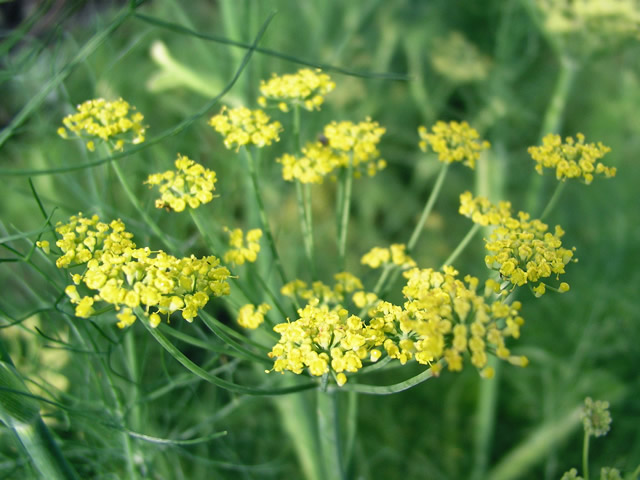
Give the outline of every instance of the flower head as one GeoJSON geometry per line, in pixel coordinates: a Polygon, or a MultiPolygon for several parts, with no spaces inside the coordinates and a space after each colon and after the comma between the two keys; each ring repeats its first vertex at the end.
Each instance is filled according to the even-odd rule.
{"type": "Polygon", "coordinates": [[[419,127],[418,132],[421,139],[419,146],[422,150],[426,152],[429,146],[433,152],[438,154],[438,160],[444,163],[461,162],[473,169],[476,161],[479,157],[482,151],[487,149],[491,146],[488,141],[483,141],[479,140],[479,133],[465,122],[460,123],[453,121],[446,123],[442,121],[438,121],[432,128],[432,133],[428,132],[427,128],[423,126],[419,127]]]}
{"type": "Polygon", "coordinates": [[[229,233],[229,244],[231,248],[225,253],[223,258],[226,263],[231,263],[235,265],[241,265],[247,262],[252,263],[257,260],[257,255],[260,250],[260,246],[259,242],[262,236],[262,229],[254,229],[247,231],[246,237],[240,228],[231,230],[225,227],[225,231],[229,233]]]}
{"type": "Polygon", "coordinates": [[[70,218],[68,223],[57,223],[56,232],[62,237],[55,243],[62,252],[56,262],[57,268],[84,267],[83,273],[72,276],[74,284],[67,287],[65,291],[71,302],[76,305],[76,316],[87,318],[94,314],[94,303],[103,302],[116,306],[118,326],[122,328],[130,325],[137,319],[132,310],[140,307],[152,326],[160,324],[162,314],[167,316],[179,310],[184,319],[190,322],[207,303],[211,296],[221,296],[229,293],[229,286],[227,282],[230,272],[219,264],[219,259],[213,256],[198,258],[194,256],[177,258],[162,251],[152,251],[148,248],[138,248],[132,240],[133,235],[126,231],[123,221],[115,220],[108,224],[100,221],[98,216],[87,218],[79,214],[70,218]],[[87,294],[83,296],[78,287],[87,294]]]}
{"type": "Polygon", "coordinates": [[[257,329],[264,321],[264,315],[271,309],[270,305],[263,303],[256,308],[256,306],[252,304],[247,304],[240,308],[237,319],[238,324],[242,327],[248,329],[257,329]]]}
{"type": "MultiPolygon", "coordinates": [[[[495,227],[485,241],[485,249],[489,252],[484,259],[488,267],[499,272],[502,278],[513,286],[521,286],[528,283],[538,283],[532,290],[536,296],[544,295],[546,288],[542,280],[554,274],[558,277],[565,272],[565,266],[573,259],[574,249],[563,248],[561,238],[565,233],[558,224],[553,233],[549,231],[549,226],[539,220],[530,218],[529,214],[520,211],[516,217],[511,215],[509,202],[502,202],[497,206],[492,205],[486,198],[480,197],[474,199],[468,191],[460,195],[461,201],[460,212],[480,225],[494,225],[495,227]]],[[[563,282],[556,291],[562,292],[569,291],[569,285],[563,282]]]]}
{"type": "Polygon", "coordinates": [[[609,410],[609,402],[599,400],[595,401],[588,396],[585,400],[582,415],[583,426],[586,434],[598,437],[606,435],[609,432],[612,419],[609,410]]]}
{"type": "Polygon", "coordinates": [[[100,140],[109,143],[111,147],[121,151],[125,143],[137,144],[144,142],[145,128],[142,124],[143,116],[140,112],[131,112],[136,109],[122,99],[110,102],[98,97],[98,99],[89,100],[77,106],[77,112],[66,116],[63,120],[63,127],[58,128],[58,135],[67,139],[70,132],[83,139],[88,139],[86,146],[91,151],[95,150],[95,140],[100,140]]]}
{"type": "Polygon", "coordinates": [[[416,267],[415,261],[406,253],[406,245],[402,244],[393,244],[388,248],[374,247],[361,258],[361,263],[375,269],[381,266],[391,264],[389,263],[406,268],[416,267]]]}
{"type": "Polygon", "coordinates": [[[270,117],[260,109],[252,110],[245,107],[240,107],[229,110],[226,106],[222,108],[221,112],[210,119],[209,123],[214,129],[225,137],[224,143],[226,148],[230,149],[235,147],[238,150],[241,146],[250,145],[254,145],[260,147],[279,141],[279,134],[282,130],[282,126],[278,121],[270,122],[270,117]]]}
{"type": "Polygon", "coordinates": [[[300,70],[294,74],[287,74],[280,76],[273,74],[271,79],[267,81],[261,81],[260,90],[262,96],[258,98],[258,102],[262,107],[266,107],[268,99],[277,102],[279,109],[285,112],[289,110],[289,104],[298,105],[310,111],[315,110],[319,110],[324,101],[324,96],[335,88],[335,84],[327,74],[323,73],[318,69],[314,70],[306,68],[300,70]]]}
{"type": "Polygon", "coordinates": [[[285,154],[276,161],[282,164],[282,174],[284,179],[288,181],[298,180],[302,183],[310,183],[321,184],[327,175],[344,163],[343,155],[337,154],[334,150],[318,141],[308,143],[302,150],[302,156],[296,156],[289,154],[285,154]]]}
{"type": "Polygon", "coordinates": [[[213,193],[216,181],[216,173],[191,160],[185,156],[179,155],[175,163],[176,169],[150,175],[145,182],[151,186],[158,186],[162,197],[156,200],[156,207],[170,209],[177,212],[183,211],[186,207],[197,208],[202,204],[210,202],[214,197],[213,193]]]}
{"type": "Polygon", "coordinates": [[[527,150],[536,162],[536,171],[541,175],[544,168],[554,168],[556,172],[556,179],[564,181],[568,178],[582,178],[586,184],[590,184],[596,174],[603,175],[606,179],[616,175],[616,167],[608,167],[599,161],[611,149],[600,142],[596,144],[592,143],[585,144],[585,136],[578,132],[575,140],[571,137],[567,137],[564,144],[559,135],[551,134],[544,137],[542,146],[532,146],[527,150]]]}
{"type": "Polygon", "coordinates": [[[401,306],[380,300],[373,292],[365,292],[360,281],[350,273],[337,274],[334,288],[317,281],[310,287],[303,281],[297,280],[283,287],[282,293],[307,301],[306,305],[298,311],[298,319],[275,325],[274,330],[282,336],[268,356],[275,359],[273,369],[279,373],[287,370],[300,374],[305,368],[316,377],[331,372],[339,386],[347,381],[346,373],[355,373],[367,362],[377,362],[384,354],[404,364],[413,359],[422,364],[429,365],[434,373],[440,372],[440,360],[444,359],[451,371],[461,370],[465,356],[469,356],[472,364],[486,377],[492,376],[492,369],[487,365],[489,351],[515,365],[524,366],[528,363],[525,357],[512,355],[506,344],[507,337],[518,338],[524,321],[519,315],[520,302],[509,305],[501,300],[487,301],[484,296],[477,293],[478,279],[466,275],[462,281],[457,278],[458,272],[451,267],[445,267],[442,272],[426,269],[412,268],[404,273],[407,282],[402,291],[406,302],[401,306]],[[349,313],[349,299],[357,309],[365,309],[366,317],[349,313]]]}

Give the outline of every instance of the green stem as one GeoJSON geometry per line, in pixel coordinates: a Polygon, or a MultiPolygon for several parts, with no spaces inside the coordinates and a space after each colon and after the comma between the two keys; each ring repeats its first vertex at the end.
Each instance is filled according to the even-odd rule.
{"type": "Polygon", "coordinates": [[[452,265],[458,257],[467,246],[480,228],[480,224],[474,224],[451,254],[449,256],[443,263],[441,268],[448,265],[452,265]]]}
{"type": "Polygon", "coordinates": [[[539,219],[542,220],[552,211],[561,195],[566,185],[566,181],[558,181],[555,189],[549,201],[543,210],[541,215],[540,215],[539,219]]]}
{"type": "Polygon", "coordinates": [[[588,462],[589,454],[589,445],[590,433],[585,432],[584,436],[583,447],[583,476],[584,480],[589,480],[589,460],[588,462]]]}
{"type": "Polygon", "coordinates": [[[313,225],[312,220],[311,201],[310,186],[307,184],[303,184],[298,180],[296,178],[296,194],[301,225],[306,255],[313,280],[317,278],[314,255],[313,225]]]}
{"type": "Polygon", "coordinates": [[[346,392],[347,400],[347,415],[345,427],[346,428],[345,437],[344,470],[348,472],[348,468],[354,449],[357,432],[358,392],[350,391],[346,392]]]}
{"type": "Polygon", "coordinates": [[[424,225],[434,206],[443,184],[449,167],[449,164],[444,163],[441,168],[433,188],[426,203],[419,220],[407,244],[407,253],[410,254],[415,246],[424,227],[424,225]]]}
{"type": "Polygon", "coordinates": [[[337,391],[325,391],[318,389],[317,396],[318,431],[322,455],[324,462],[326,477],[337,480],[345,479],[345,472],[343,467],[342,448],[342,443],[340,435],[337,391]]]}
{"type": "Polygon", "coordinates": [[[340,271],[344,271],[345,267],[345,261],[346,246],[350,208],[352,194],[353,172],[353,161],[352,154],[350,154],[348,167],[342,173],[343,194],[341,197],[341,203],[339,207],[340,217],[339,216],[338,235],[338,247],[339,267],[340,271]]]}
{"type": "Polygon", "coordinates": [[[259,218],[261,223],[261,227],[264,232],[268,242],[270,250],[272,254],[276,269],[280,277],[283,284],[287,283],[286,275],[279,255],[276,246],[267,217],[260,189],[258,177],[254,159],[249,150],[246,146],[243,150],[246,156],[251,182],[253,189],[258,210],[259,218]]]}
{"type": "Polygon", "coordinates": [[[170,251],[175,253],[177,249],[175,245],[169,239],[165,233],[161,230],[157,224],[148,214],[143,208],[138,199],[138,198],[127,183],[124,175],[117,161],[112,161],[111,164],[116,175],[127,197],[136,210],[143,219],[144,221],[170,251]]]}
{"type": "Polygon", "coordinates": [[[481,381],[481,386],[479,390],[478,402],[476,407],[475,418],[473,461],[472,480],[479,480],[484,479],[489,465],[490,447],[492,443],[496,412],[498,381],[497,376],[500,370],[498,358],[490,356],[488,366],[493,367],[495,372],[494,378],[490,380],[486,379],[481,381]]]}

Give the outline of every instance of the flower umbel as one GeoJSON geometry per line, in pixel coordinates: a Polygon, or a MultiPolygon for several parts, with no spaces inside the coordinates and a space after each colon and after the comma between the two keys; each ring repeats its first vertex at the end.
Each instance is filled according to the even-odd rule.
{"type": "MultiPolygon", "coordinates": [[[[468,191],[460,195],[461,203],[460,212],[480,225],[492,225],[496,226],[485,241],[485,247],[488,253],[484,259],[488,267],[499,272],[502,278],[513,286],[521,286],[527,283],[538,283],[533,289],[535,296],[542,296],[546,290],[546,284],[540,281],[554,274],[558,277],[565,272],[565,266],[573,259],[574,251],[562,247],[561,237],[565,234],[563,230],[558,224],[553,233],[549,232],[549,226],[537,219],[530,220],[530,214],[520,211],[516,218],[511,215],[509,202],[502,202],[497,206],[492,205],[486,198],[480,197],[474,199],[468,191]]],[[[563,282],[557,289],[561,293],[569,290],[569,285],[563,282]]]]}
{"type": "Polygon", "coordinates": [[[222,108],[221,112],[210,119],[209,123],[214,129],[225,137],[224,144],[227,149],[236,148],[236,150],[245,145],[253,145],[260,147],[279,141],[279,134],[282,129],[280,122],[276,121],[270,123],[270,117],[260,109],[252,110],[245,107],[240,107],[229,110],[226,106],[222,108]]]}
{"type": "Polygon", "coordinates": [[[598,437],[606,435],[609,432],[612,419],[609,410],[609,402],[599,400],[595,401],[588,396],[585,400],[582,415],[583,426],[586,434],[598,437]]]}
{"type": "Polygon", "coordinates": [[[247,304],[240,308],[237,319],[238,324],[242,327],[248,329],[257,329],[264,321],[264,315],[271,309],[270,305],[263,303],[256,308],[256,306],[252,304],[247,304]]]}
{"type": "Polygon", "coordinates": [[[57,132],[62,138],[68,138],[70,132],[83,139],[88,139],[86,145],[88,150],[95,151],[95,140],[109,142],[111,147],[116,150],[121,150],[126,142],[136,144],[144,142],[145,128],[142,124],[143,116],[140,112],[131,113],[136,109],[122,99],[110,102],[98,97],[98,99],[89,100],[77,106],[77,112],[66,116],[63,120],[64,127],[60,127],[57,132]]]}
{"type": "Polygon", "coordinates": [[[425,126],[420,126],[418,130],[421,140],[419,143],[419,147],[426,152],[428,147],[434,152],[438,154],[439,161],[444,163],[461,162],[473,169],[476,161],[479,157],[482,151],[490,147],[489,141],[479,140],[479,133],[465,122],[460,123],[453,121],[446,123],[442,121],[438,121],[432,128],[432,132],[430,134],[425,126]]]}
{"type": "Polygon", "coordinates": [[[225,227],[225,231],[229,233],[229,244],[232,248],[225,253],[223,258],[226,263],[231,263],[235,265],[241,265],[247,262],[252,263],[256,261],[260,248],[259,242],[262,236],[262,229],[254,229],[247,231],[246,237],[240,228],[231,230],[225,227]]]}
{"type": "Polygon", "coordinates": [[[551,134],[544,137],[542,146],[533,146],[527,149],[536,164],[535,170],[541,175],[544,168],[554,168],[556,172],[556,179],[564,181],[568,178],[583,178],[587,185],[592,182],[596,174],[603,175],[606,179],[616,175],[616,167],[608,167],[599,161],[611,149],[600,142],[585,144],[585,136],[578,132],[575,140],[571,137],[567,137],[564,144],[559,135],[551,134]]]}
{"type": "Polygon", "coordinates": [[[379,171],[386,167],[386,161],[379,158],[380,153],[376,147],[386,130],[368,117],[365,121],[355,124],[349,121],[333,122],[325,126],[321,140],[307,143],[303,149],[301,156],[286,154],[276,160],[283,165],[283,179],[290,181],[296,179],[302,183],[311,183],[322,184],[325,177],[339,168],[347,168],[352,164],[354,177],[361,177],[364,172],[369,176],[373,176],[379,171]]]}
{"type": "Polygon", "coordinates": [[[402,244],[393,244],[388,248],[374,247],[361,258],[361,263],[375,269],[390,263],[405,268],[415,267],[416,263],[411,257],[406,254],[406,245],[402,244]]]}
{"type": "Polygon", "coordinates": [[[289,104],[298,105],[310,111],[315,110],[319,110],[324,101],[324,96],[335,88],[335,84],[327,74],[323,73],[319,69],[313,70],[308,68],[299,70],[296,74],[287,74],[280,76],[274,74],[270,80],[266,81],[261,81],[260,90],[262,96],[258,98],[258,103],[263,107],[267,107],[267,100],[272,100],[277,102],[278,108],[284,112],[289,111],[289,104]]]}
{"type": "Polygon", "coordinates": [[[216,181],[216,173],[191,160],[185,156],[179,155],[175,163],[176,169],[150,175],[145,182],[151,186],[158,186],[162,197],[155,201],[156,208],[164,208],[179,212],[183,211],[188,206],[194,209],[203,204],[210,202],[214,197],[213,193],[216,181]]]}
{"type": "Polygon", "coordinates": [[[226,281],[230,274],[226,268],[219,265],[219,259],[214,256],[176,258],[162,251],[151,251],[148,247],[137,248],[123,222],[117,219],[108,224],[100,222],[98,215],[86,219],[81,213],[70,218],[68,223],[58,223],[55,230],[62,238],[55,243],[62,253],[56,261],[57,268],[85,267],[83,272],[72,275],[73,284],[68,286],[65,291],[76,308],[76,316],[87,318],[94,314],[94,303],[100,301],[114,305],[117,311],[118,326],[122,328],[130,325],[135,321],[134,308],[142,307],[153,328],[161,322],[161,313],[167,316],[176,311],[180,311],[184,319],[190,322],[208,302],[210,297],[229,294],[229,285],[226,281]],[[79,292],[78,286],[88,293],[85,297],[79,292]]]}
{"type": "Polygon", "coordinates": [[[472,363],[486,377],[492,377],[493,371],[487,364],[487,351],[494,351],[498,357],[521,367],[527,364],[527,358],[512,355],[505,343],[507,337],[518,338],[524,321],[519,315],[520,303],[507,304],[500,300],[489,302],[476,293],[478,279],[467,275],[463,281],[457,278],[458,272],[451,267],[445,267],[443,272],[426,269],[412,268],[404,273],[407,283],[403,290],[406,301],[402,307],[379,299],[372,293],[363,291],[359,279],[345,272],[336,276],[337,284],[332,288],[320,282],[315,282],[310,289],[306,283],[298,280],[284,286],[281,293],[307,300],[306,306],[298,310],[298,319],[277,325],[273,329],[282,336],[268,356],[275,358],[274,370],[280,372],[287,370],[300,374],[307,367],[311,375],[318,376],[331,372],[340,386],[347,381],[345,373],[354,373],[363,367],[365,361],[376,362],[383,354],[404,364],[412,359],[429,366],[437,374],[441,367],[439,361],[444,358],[450,371],[462,370],[463,355],[469,355],[472,363]],[[346,307],[349,299],[349,293],[354,306],[360,309],[366,307],[366,318],[351,314],[346,307]]]}

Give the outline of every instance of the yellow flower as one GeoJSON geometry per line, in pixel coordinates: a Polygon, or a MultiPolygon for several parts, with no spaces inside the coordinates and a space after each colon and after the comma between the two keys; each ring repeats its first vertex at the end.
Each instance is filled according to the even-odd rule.
{"type": "Polygon", "coordinates": [[[568,136],[563,144],[560,135],[550,134],[544,137],[542,146],[531,146],[528,151],[536,163],[536,171],[541,175],[544,168],[554,168],[556,172],[556,178],[563,181],[568,178],[583,178],[586,184],[590,184],[596,174],[602,174],[606,179],[616,175],[616,167],[608,167],[599,161],[611,149],[600,142],[596,144],[592,143],[584,144],[585,136],[578,132],[575,140],[568,136]]]}
{"type": "MultiPolygon", "coordinates": [[[[555,227],[554,233],[549,232],[549,226],[537,219],[530,219],[529,214],[520,211],[516,217],[511,216],[511,205],[507,202],[501,202],[497,207],[483,197],[473,198],[469,191],[460,195],[461,203],[460,212],[469,217],[477,224],[495,226],[485,244],[488,254],[485,258],[486,266],[499,272],[502,277],[514,286],[521,286],[528,283],[535,283],[534,294],[539,297],[546,292],[546,285],[540,281],[554,274],[558,277],[565,272],[565,265],[573,260],[574,251],[562,247],[561,237],[565,234],[560,226],[555,227]]],[[[568,290],[568,285],[563,283],[558,290],[561,293],[568,290]]]]}
{"type": "Polygon", "coordinates": [[[111,149],[122,150],[125,143],[139,144],[145,140],[145,128],[142,124],[143,116],[140,112],[131,113],[136,109],[122,99],[110,102],[100,98],[93,100],[89,100],[77,106],[77,112],[66,116],[63,120],[64,127],[60,127],[57,132],[63,138],[68,138],[70,132],[83,139],[88,139],[86,146],[91,151],[95,150],[95,140],[99,139],[109,143],[111,149]]]}
{"type": "Polygon", "coordinates": [[[269,123],[271,119],[261,109],[251,110],[245,107],[240,107],[229,110],[226,106],[222,108],[221,112],[210,119],[209,123],[214,129],[225,137],[224,143],[226,148],[230,149],[235,147],[236,150],[245,145],[253,145],[260,147],[279,141],[279,133],[282,129],[281,124],[277,121],[269,123]]]}
{"type": "Polygon", "coordinates": [[[374,247],[361,258],[361,263],[375,269],[390,263],[405,268],[415,267],[416,263],[411,257],[406,254],[406,245],[402,244],[393,244],[388,248],[374,247]]]}
{"type": "Polygon", "coordinates": [[[462,370],[466,355],[483,377],[491,377],[492,371],[487,365],[489,351],[515,365],[526,366],[526,358],[512,355],[506,344],[507,337],[518,338],[524,321],[519,315],[521,305],[518,301],[510,305],[501,300],[488,301],[484,296],[476,293],[478,279],[468,275],[462,280],[458,279],[458,272],[451,267],[445,267],[442,272],[426,269],[413,268],[403,273],[407,281],[403,291],[406,302],[401,306],[379,300],[375,294],[362,291],[362,284],[356,277],[346,272],[336,275],[337,284],[332,288],[316,281],[310,289],[305,282],[297,280],[283,287],[282,293],[307,300],[306,305],[298,310],[298,319],[275,325],[274,329],[281,337],[268,356],[274,359],[273,370],[277,372],[291,371],[299,375],[306,368],[311,375],[318,376],[331,372],[339,386],[347,381],[346,373],[358,372],[367,361],[377,362],[383,354],[404,364],[412,360],[431,367],[435,375],[440,372],[439,361],[444,358],[450,371],[462,370]],[[351,314],[345,306],[348,292],[354,292],[351,299],[357,309],[367,308],[366,318],[351,314]]]}
{"type": "Polygon", "coordinates": [[[240,308],[237,319],[238,324],[242,327],[248,329],[257,329],[264,321],[264,315],[271,309],[270,305],[263,303],[256,308],[254,304],[247,304],[240,308]]]}
{"type": "Polygon", "coordinates": [[[314,70],[306,68],[300,70],[294,74],[287,74],[280,76],[273,74],[271,79],[267,81],[261,81],[260,90],[262,96],[258,98],[258,103],[263,107],[267,107],[267,99],[277,102],[279,109],[285,112],[289,110],[289,104],[299,105],[308,110],[319,110],[324,101],[324,96],[335,88],[335,84],[327,74],[323,73],[318,69],[314,70]]]}
{"type": "Polygon", "coordinates": [[[275,161],[282,164],[282,174],[284,179],[288,181],[292,181],[296,179],[302,183],[314,183],[319,184],[323,183],[325,177],[338,167],[349,161],[344,159],[344,154],[338,154],[332,149],[320,141],[308,143],[302,150],[302,155],[298,157],[290,154],[285,154],[275,161]]]}
{"type": "Polygon", "coordinates": [[[479,158],[482,151],[487,149],[491,146],[488,141],[483,141],[479,140],[479,135],[477,131],[469,126],[466,122],[459,123],[455,121],[448,122],[438,121],[432,128],[432,133],[429,133],[426,127],[420,125],[418,132],[421,139],[419,146],[422,150],[426,152],[428,147],[434,152],[438,154],[439,161],[444,163],[461,162],[473,169],[476,161],[479,158]]]}
{"type": "Polygon", "coordinates": [[[91,295],[82,296],[75,285],[66,286],[65,292],[76,309],[76,316],[87,318],[94,314],[94,303],[99,301],[114,305],[119,312],[116,316],[119,321],[117,325],[122,328],[130,325],[135,321],[134,308],[141,307],[154,328],[160,323],[160,314],[168,315],[179,310],[185,320],[192,321],[200,309],[204,308],[211,296],[227,295],[230,290],[227,280],[230,275],[228,269],[219,265],[219,259],[213,256],[198,258],[192,256],[178,259],[162,251],[152,251],[148,248],[138,248],[132,240],[133,235],[127,231],[123,221],[115,220],[108,224],[101,222],[97,215],[87,219],[80,214],[71,217],[68,223],[58,223],[55,230],[61,237],[56,243],[62,252],[55,264],[60,268],[67,268],[78,265],[84,265],[84,273],[73,275],[73,282],[91,295]]]}
{"type": "Polygon", "coordinates": [[[176,169],[150,175],[144,183],[154,186],[158,186],[162,197],[156,200],[156,207],[169,209],[180,213],[188,206],[195,209],[201,205],[210,202],[214,197],[213,193],[217,179],[214,171],[210,170],[182,155],[178,155],[178,159],[175,162],[176,169]]]}
{"type": "Polygon", "coordinates": [[[223,258],[226,263],[231,263],[235,265],[241,265],[247,262],[252,263],[257,260],[257,255],[260,250],[260,246],[259,242],[262,236],[262,231],[259,229],[253,229],[248,231],[245,236],[240,228],[231,230],[224,226],[224,230],[229,233],[229,244],[232,248],[225,253],[223,258]]]}

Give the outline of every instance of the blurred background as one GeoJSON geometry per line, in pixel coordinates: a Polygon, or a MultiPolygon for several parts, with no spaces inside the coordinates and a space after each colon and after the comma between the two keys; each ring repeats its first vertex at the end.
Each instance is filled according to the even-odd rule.
{"type": "MultiPolygon", "coordinates": [[[[0,267],[0,317],[4,325],[23,319],[19,326],[1,329],[2,340],[33,392],[75,407],[67,411],[46,407],[65,454],[86,478],[120,478],[119,453],[111,448],[108,409],[101,413],[102,398],[82,363],[100,360],[123,373],[116,357],[123,332],[108,331],[118,342],[97,339],[90,352],[76,351],[51,339],[63,340],[69,325],[51,309],[60,292],[17,258],[36,238],[20,234],[40,230],[45,223],[33,190],[56,222],[80,211],[124,220],[140,244],[160,246],[121,193],[108,166],[81,167],[92,160],[79,142],[64,141],[55,134],[62,118],[90,97],[124,98],[144,114],[149,138],[157,137],[196,113],[230,82],[248,48],[270,14],[275,13],[248,65],[221,103],[255,107],[260,80],[308,66],[323,67],[337,84],[320,113],[304,115],[303,138],[312,139],[331,120],[359,121],[369,116],[388,129],[379,149],[390,166],[376,177],[355,182],[348,267],[371,283],[376,277],[359,264],[359,257],[374,246],[406,241],[431,190],[440,164],[418,150],[417,127],[441,120],[468,121],[493,145],[476,172],[454,165],[413,256],[421,267],[438,267],[469,229],[470,222],[457,214],[459,193],[475,187],[479,174],[491,178],[487,197],[510,200],[515,210],[540,211],[556,184],[552,174],[538,177],[526,149],[551,131],[566,136],[582,132],[588,140],[612,147],[604,162],[619,169],[616,179],[569,183],[547,223],[565,228],[564,244],[575,247],[579,262],[568,266],[569,293],[536,298],[524,290],[519,297],[526,324],[513,350],[530,358],[527,369],[502,365],[495,380],[482,380],[472,367],[392,396],[361,396],[351,477],[401,479],[556,479],[581,462],[582,430],[574,412],[586,396],[611,401],[612,429],[607,437],[592,441],[592,472],[606,465],[631,473],[640,463],[640,319],[638,297],[640,290],[640,165],[640,3],[636,0],[428,0],[379,0],[306,2],[243,0],[145,1],[126,17],[128,1],[9,1],[1,3],[0,175],[3,191],[0,209],[2,260],[0,267]]],[[[301,478],[301,471],[281,417],[270,399],[232,395],[205,383],[182,378],[183,372],[137,324],[131,331],[142,360],[140,383],[134,387],[124,379],[118,388],[136,390],[135,417],[140,433],[176,439],[226,429],[228,436],[190,447],[136,442],[141,478],[301,478]]],[[[178,152],[217,171],[219,198],[207,208],[211,224],[251,226],[240,164],[205,121],[221,107],[217,104],[204,116],[119,162],[151,216],[190,253],[203,254],[205,247],[187,216],[156,213],[147,187],[140,182],[150,173],[170,168],[178,152]]],[[[295,191],[281,179],[280,166],[271,160],[292,148],[285,140],[263,154],[261,169],[267,209],[291,276],[304,274],[295,191]]],[[[335,262],[334,183],[313,188],[320,277],[330,280],[335,262]]],[[[4,478],[24,478],[30,473],[9,430],[0,430],[0,471],[4,478]]],[[[454,264],[460,271],[487,278],[481,235],[454,264]]],[[[258,384],[262,375],[245,365],[233,371],[239,382],[258,384]]],[[[396,383],[399,372],[392,370],[374,379],[379,384],[396,383]]],[[[198,362],[202,351],[185,349],[198,362]]],[[[40,261],[54,279],[60,274],[40,261]]]]}

